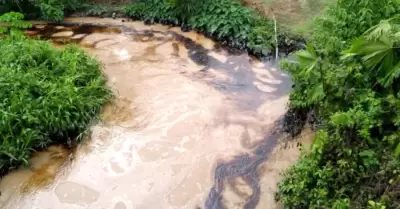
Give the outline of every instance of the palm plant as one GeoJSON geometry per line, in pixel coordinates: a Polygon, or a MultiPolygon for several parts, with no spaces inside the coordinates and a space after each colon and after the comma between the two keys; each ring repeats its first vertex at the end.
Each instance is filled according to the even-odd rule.
{"type": "MultiPolygon", "coordinates": [[[[377,82],[374,86],[378,84],[391,91],[393,95],[397,95],[399,90],[398,85],[399,87],[398,79],[400,75],[400,16],[397,15],[389,19],[383,20],[377,25],[366,31],[362,37],[355,40],[349,50],[346,51],[342,59],[348,59],[352,57],[360,57],[367,70],[369,71],[365,72],[371,74],[371,77],[377,77],[377,82]]],[[[395,156],[400,156],[400,143],[399,141],[395,147],[395,156]]]]}
{"type": "Polygon", "coordinates": [[[386,87],[391,86],[395,80],[400,76],[400,16],[399,15],[386,20],[382,20],[379,24],[366,31],[362,37],[354,41],[350,49],[346,51],[342,59],[346,59],[350,57],[360,56],[363,62],[367,68],[373,70],[373,74],[378,78],[378,83],[386,87]]]}

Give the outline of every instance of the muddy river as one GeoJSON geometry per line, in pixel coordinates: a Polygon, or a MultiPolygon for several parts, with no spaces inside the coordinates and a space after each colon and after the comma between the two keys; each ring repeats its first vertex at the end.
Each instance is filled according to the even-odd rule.
{"type": "MultiPolygon", "coordinates": [[[[63,47],[64,43],[74,42],[104,63],[104,72],[115,95],[115,102],[105,107],[99,122],[93,125],[84,143],[73,149],[69,149],[62,146],[53,146],[32,156],[29,168],[22,167],[4,177],[0,182],[0,208],[21,209],[173,209],[177,208],[198,209],[256,209],[268,209],[279,208],[274,198],[281,171],[295,162],[299,154],[295,141],[284,147],[280,142],[282,136],[277,131],[277,121],[284,114],[291,85],[290,78],[273,64],[257,60],[244,53],[232,53],[200,34],[193,32],[182,33],[180,29],[159,25],[146,26],[140,22],[124,22],[120,20],[85,18],[66,19],[66,23],[90,23],[103,24],[107,27],[37,25],[25,34],[50,38],[56,46],[63,47]]],[[[307,141],[312,137],[302,137],[307,141]]]]}

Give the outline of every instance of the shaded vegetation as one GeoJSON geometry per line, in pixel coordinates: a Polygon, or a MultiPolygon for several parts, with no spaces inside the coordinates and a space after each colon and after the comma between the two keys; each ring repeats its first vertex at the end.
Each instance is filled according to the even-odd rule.
{"type": "MultiPolygon", "coordinates": [[[[390,208],[397,209],[400,204],[400,82],[400,20],[398,15],[400,11],[400,2],[395,0],[339,0],[326,10],[323,16],[315,20],[307,48],[296,53],[298,62],[283,62],[282,67],[291,73],[295,85],[290,97],[290,107],[294,110],[313,110],[319,121],[317,136],[310,150],[303,153],[299,162],[288,170],[279,186],[278,199],[285,204],[286,208],[390,208]]],[[[292,125],[301,125],[305,123],[300,122],[292,125]]]]}
{"type": "MultiPolygon", "coordinates": [[[[275,47],[275,39],[274,22],[262,16],[254,10],[244,7],[239,1],[233,0],[220,0],[216,1],[208,0],[197,1],[191,0],[138,0],[126,7],[126,14],[132,18],[145,21],[148,24],[159,23],[178,26],[181,26],[184,32],[190,29],[199,31],[207,35],[216,39],[221,43],[235,49],[246,50],[257,55],[272,55],[275,47]]],[[[297,45],[300,38],[285,32],[284,28],[279,28],[278,33],[279,38],[278,47],[282,49],[281,52],[286,52],[298,47],[297,45]]]]}
{"type": "Polygon", "coordinates": [[[105,6],[101,5],[91,5],[89,4],[85,7],[87,7],[87,13],[85,13],[89,16],[100,16],[108,12],[108,10],[105,6]]]}
{"type": "Polygon", "coordinates": [[[31,19],[38,19],[38,18],[51,21],[60,21],[64,18],[65,14],[75,11],[81,7],[86,0],[0,0],[0,15],[6,13],[10,11],[15,11],[24,14],[26,18],[31,19]]]}
{"type": "Polygon", "coordinates": [[[10,22],[9,26],[0,28],[7,36],[0,39],[0,112],[0,175],[23,163],[26,164],[31,152],[54,143],[61,144],[67,144],[75,140],[88,126],[97,115],[100,109],[111,97],[110,91],[105,86],[105,79],[102,74],[101,69],[102,65],[93,58],[88,56],[76,46],[69,46],[62,50],[53,48],[47,41],[26,39],[18,29],[29,27],[29,24],[22,22],[23,15],[17,13],[11,13],[0,16],[0,21],[10,22]]]}
{"type": "Polygon", "coordinates": [[[21,12],[28,19],[39,19],[56,22],[62,21],[65,16],[72,15],[85,16],[108,17],[112,17],[114,13],[122,13],[121,5],[126,3],[128,0],[85,0],[0,0],[0,15],[12,11],[21,12]]]}
{"type": "Polygon", "coordinates": [[[124,3],[118,4],[112,4],[105,2],[100,2],[98,3],[92,0],[88,0],[80,6],[80,8],[75,11],[71,16],[83,16],[102,17],[100,18],[107,17],[114,17],[112,18],[120,17],[124,17],[124,3]]]}

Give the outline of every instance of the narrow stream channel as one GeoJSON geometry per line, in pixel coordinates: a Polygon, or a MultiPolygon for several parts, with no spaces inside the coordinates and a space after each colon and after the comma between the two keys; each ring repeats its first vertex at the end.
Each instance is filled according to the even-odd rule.
{"type": "Polygon", "coordinates": [[[264,63],[244,54],[232,54],[200,34],[193,32],[182,33],[179,28],[170,28],[159,25],[146,26],[140,22],[124,22],[120,20],[87,18],[70,18],[65,23],[83,23],[106,24],[107,28],[82,26],[37,26],[35,30],[26,32],[30,35],[42,35],[46,38],[51,38],[56,45],[62,47],[61,43],[73,41],[104,63],[104,72],[116,97],[115,103],[104,108],[101,121],[92,127],[87,141],[73,150],[58,145],[33,155],[30,168],[21,168],[5,176],[0,182],[0,208],[23,209],[167,209],[173,208],[202,209],[236,208],[253,209],[269,209],[278,208],[273,196],[280,178],[280,173],[297,159],[299,152],[295,146],[283,150],[278,144],[280,136],[276,131],[276,121],[284,114],[291,85],[290,78],[270,63],[264,63]]]}

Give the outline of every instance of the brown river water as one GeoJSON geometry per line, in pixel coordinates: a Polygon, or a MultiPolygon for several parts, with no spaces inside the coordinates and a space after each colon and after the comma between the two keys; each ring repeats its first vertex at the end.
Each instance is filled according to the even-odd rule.
{"type": "Polygon", "coordinates": [[[280,208],[273,198],[283,170],[296,161],[300,152],[296,145],[300,141],[309,143],[312,134],[282,145],[283,136],[277,130],[277,121],[284,115],[291,85],[290,78],[271,63],[258,61],[245,53],[231,53],[197,32],[182,33],[180,29],[159,25],[146,26],[140,22],[124,22],[120,20],[87,18],[70,18],[65,23],[84,23],[103,24],[108,27],[90,26],[66,26],[36,25],[35,29],[25,32],[29,35],[41,35],[52,40],[55,45],[62,47],[64,43],[74,42],[103,63],[108,82],[116,97],[115,102],[105,107],[100,121],[92,127],[86,141],[74,149],[69,149],[62,146],[53,146],[32,156],[29,168],[21,167],[0,180],[0,208],[11,209],[212,209],[269,209],[280,208]]]}

